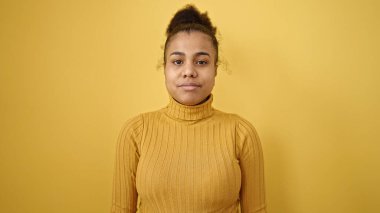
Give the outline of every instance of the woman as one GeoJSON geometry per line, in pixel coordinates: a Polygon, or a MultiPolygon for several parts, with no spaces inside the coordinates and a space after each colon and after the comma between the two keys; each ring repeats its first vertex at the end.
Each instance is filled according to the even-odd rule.
{"type": "Polygon", "coordinates": [[[164,63],[166,86],[171,98],[167,107],[154,112],[144,113],[129,120],[123,128],[118,140],[114,184],[112,212],[144,212],[239,212],[266,212],[263,167],[263,157],[259,139],[252,125],[246,120],[236,115],[222,112],[212,107],[213,96],[212,91],[217,73],[218,51],[218,42],[215,36],[216,30],[212,25],[206,12],[202,14],[193,6],[189,5],[176,13],[168,26],[164,52],[164,63]]]}

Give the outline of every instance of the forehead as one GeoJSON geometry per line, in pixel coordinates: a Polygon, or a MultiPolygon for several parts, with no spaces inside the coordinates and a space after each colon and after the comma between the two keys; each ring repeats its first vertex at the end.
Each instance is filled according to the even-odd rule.
{"type": "Polygon", "coordinates": [[[190,54],[194,52],[205,51],[211,53],[209,54],[214,54],[215,50],[213,46],[212,41],[209,35],[206,34],[198,31],[192,31],[188,32],[182,31],[173,36],[170,40],[169,44],[167,48],[167,53],[169,54],[174,51],[179,51],[185,53],[190,54]]]}

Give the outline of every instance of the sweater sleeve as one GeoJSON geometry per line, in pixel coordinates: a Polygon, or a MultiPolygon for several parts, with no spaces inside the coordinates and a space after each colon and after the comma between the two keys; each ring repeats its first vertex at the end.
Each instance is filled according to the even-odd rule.
{"type": "Polygon", "coordinates": [[[141,139],[141,134],[143,126],[141,115],[131,119],[125,123],[120,133],[117,141],[114,176],[113,185],[112,204],[111,213],[125,213],[136,212],[137,208],[136,172],[139,160],[140,154],[139,150],[139,146],[141,139]]]}
{"type": "Polygon", "coordinates": [[[261,145],[260,140],[254,127],[247,120],[240,118],[238,123],[236,132],[237,136],[237,147],[236,149],[242,175],[241,178],[240,203],[242,213],[266,213],[265,187],[264,180],[264,175],[263,154],[261,145]]]}

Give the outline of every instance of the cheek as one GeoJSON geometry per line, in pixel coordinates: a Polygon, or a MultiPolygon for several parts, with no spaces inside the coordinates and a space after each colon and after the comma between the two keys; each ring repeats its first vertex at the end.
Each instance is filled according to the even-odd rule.
{"type": "Polygon", "coordinates": [[[208,87],[211,88],[214,86],[215,82],[215,75],[209,75],[207,79],[206,80],[208,87]]]}
{"type": "Polygon", "coordinates": [[[175,79],[175,75],[172,71],[168,70],[165,70],[164,74],[165,76],[165,80],[167,84],[174,83],[175,79]]]}
{"type": "Polygon", "coordinates": [[[215,69],[211,69],[211,71],[210,69],[208,73],[207,71],[207,77],[210,82],[214,82],[215,80],[216,74],[216,70],[215,69]]]}

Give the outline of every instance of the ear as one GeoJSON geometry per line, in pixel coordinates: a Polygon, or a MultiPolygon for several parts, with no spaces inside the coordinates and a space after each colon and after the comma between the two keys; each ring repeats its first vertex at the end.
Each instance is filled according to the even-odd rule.
{"type": "Polygon", "coordinates": [[[218,65],[215,65],[215,76],[217,76],[218,70],[218,65]]]}

